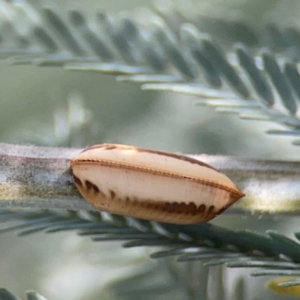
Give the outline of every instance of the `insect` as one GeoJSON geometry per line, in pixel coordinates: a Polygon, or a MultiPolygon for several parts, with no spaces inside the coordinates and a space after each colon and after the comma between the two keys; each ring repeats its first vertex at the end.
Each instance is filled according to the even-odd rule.
{"type": "Polygon", "coordinates": [[[165,152],[151,150],[130,146],[114,144],[103,144],[93,146],[84,150],[70,162],[75,184],[80,193],[90,204],[96,208],[110,213],[128,216],[136,218],[152,220],[169,223],[188,224],[206,222],[222,212],[244,195],[229,178],[212,167],[200,161],[181,155],[165,152]]]}

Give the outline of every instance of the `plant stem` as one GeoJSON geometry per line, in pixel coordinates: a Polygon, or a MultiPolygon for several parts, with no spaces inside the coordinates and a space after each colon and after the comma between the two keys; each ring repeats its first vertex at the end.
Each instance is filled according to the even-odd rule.
{"type": "MultiPolygon", "coordinates": [[[[73,183],[69,167],[71,158],[78,154],[83,149],[59,148],[53,148],[4,144],[0,144],[0,207],[11,208],[25,207],[23,208],[64,209],[77,210],[82,209],[89,210],[93,209],[78,193],[73,183]]],[[[229,209],[226,213],[245,214],[261,213],[300,215],[300,162],[258,160],[254,159],[204,155],[188,155],[213,166],[230,177],[246,196],[229,209]]]]}
{"type": "Polygon", "coordinates": [[[73,184],[69,167],[71,158],[80,152],[80,149],[62,148],[52,148],[4,144],[0,144],[0,207],[11,208],[15,207],[65,209],[91,209],[91,207],[87,202],[83,200],[73,184]]]}

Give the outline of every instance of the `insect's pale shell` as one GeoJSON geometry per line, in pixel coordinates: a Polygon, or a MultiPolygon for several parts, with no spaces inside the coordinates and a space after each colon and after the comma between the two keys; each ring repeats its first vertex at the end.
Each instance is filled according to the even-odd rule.
{"type": "Polygon", "coordinates": [[[219,214],[236,201],[244,196],[229,178],[212,167],[195,159],[170,153],[150,150],[130,146],[111,144],[105,144],[89,147],[72,160],[71,165],[75,183],[82,196],[92,205],[96,208],[110,213],[169,223],[186,224],[205,222],[219,214]]]}

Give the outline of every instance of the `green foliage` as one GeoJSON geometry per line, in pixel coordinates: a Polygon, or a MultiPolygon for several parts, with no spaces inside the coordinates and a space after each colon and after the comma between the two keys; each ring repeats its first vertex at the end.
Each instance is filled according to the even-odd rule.
{"type": "MultiPolygon", "coordinates": [[[[18,298],[12,294],[12,293],[7,290],[3,288],[0,288],[0,299],[3,300],[17,300],[18,298]]],[[[29,300],[47,300],[44,297],[33,291],[27,291],[26,294],[26,299],[29,300]]]]}
{"type": "MultiPolygon", "coordinates": [[[[103,11],[96,12],[96,22],[85,16],[82,11],[71,9],[66,16],[62,15],[54,5],[43,6],[37,11],[27,4],[23,6],[25,17],[24,25],[28,32],[21,40],[18,34],[6,43],[4,26],[4,40],[0,49],[3,57],[9,57],[12,64],[24,64],[31,63],[41,66],[55,66],[74,71],[91,71],[117,75],[117,80],[141,82],[143,89],[162,90],[191,94],[203,98],[198,104],[216,107],[217,113],[236,114],[242,119],[258,120],[279,123],[284,129],[267,131],[269,134],[299,137],[300,120],[297,114],[300,96],[300,78],[297,59],[299,53],[298,32],[295,28],[280,28],[275,24],[267,24],[265,28],[259,32],[255,26],[242,21],[216,20],[203,17],[199,23],[199,14],[187,15],[171,6],[163,11],[158,4],[155,13],[148,11],[142,22],[133,14],[114,14],[103,11]],[[28,14],[29,8],[34,11],[39,22],[33,22],[32,16],[28,14]],[[213,26],[223,29],[217,34],[213,26]]],[[[300,142],[296,139],[293,143],[297,146],[300,142]]]]}
{"type": "MultiPolygon", "coordinates": [[[[300,96],[300,77],[297,57],[300,52],[298,31],[294,28],[280,28],[275,24],[268,24],[261,30],[242,21],[225,20],[201,17],[197,13],[187,14],[175,7],[164,9],[158,5],[144,15],[143,21],[132,13],[115,14],[103,11],[97,11],[95,22],[79,10],[71,9],[65,16],[53,5],[35,8],[23,1],[21,25],[27,30],[22,31],[11,19],[0,26],[1,43],[0,55],[14,65],[33,64],[42,67],[59,67],[69,71],[99,72],[115,76],[117,80],[139,82],[145,90],[170,91],[199,96],[198,105],[214,106],[217,112],[235,114],[244,119],[273,122],[283,126],[282,130],[269,130],[268,134],[298,137],[300,133],[300,121],[298,112],[300,96]]],[[[90,236],[95,242],[122,240],[124,248],[139,247],[161,247],[151,254],[151,258],[163,261],[159,267],[112,284],[106,288],[119,299],[134,299],[160,297],[176,297],[169,294],[181,284],[184,292],[178,297],[188,295],[190,299],[205,298],[185,278],[190,270],[180,270],[172,273],[171,263],[175,260],[177,265],[194,265],[195,269],[205,266],[202,274],[195,273],[195,278],[202,278],[206,288],[208,277],[208,267],[223,265],[229,268],[251,268],[252,276],[276,275],[299,276],[300,251],[299,232],[295,233],[296,241],[273,231],[268,231],[263,234],[247,230],[232,230],[210,224],[183,226],[146,221],[110,215],[105,213],[37,211],[17,211],[0,209],[0,221],[4,224],[0,232],[12,231],[21,236],[43,231],[49,233],[64,231],[77,231],[80,236],[90,236]],[[147,278],[164,274],[168,279],[168,284],[163,286],[160,282],[147,287],[147,278]],[[138,283],[139,288],[129,289],[138,283]]],[[[16,299],[9,291],[0,289],[0,299],[16,299]]],[[[280,285],[287,286],[300,285],[299,279],[290,279],[280,285]]],[[[27,292],[27,299],[45,299],[34,292],[27,292]]],[[[243,294],[243,281],[238,281],[236,289],[238,295],[243,294]]],[[[16,3],[6,3],[11,11],[16,10],[16,3]]],[[[300,139],[295,139],[293,145],[300,145],[300,139]]]]}
{"type": "MultiPolygon", "coordinates": [[[[22,236],[42,231],[49,233],[64,231],[77,231],[80,236],[90,236],[94,242],[107,241],[125,241],[122,247],[126,248],[146,246],[151,247],[163,247],[162,250],[152,253],[151,257],[156,259],[170,257],[175,257],[179,262],[204,261],[206,265],[216,265],[223,264],[232,268],[262,268],[251,274],[255,276],[268,275],[300,275],[299,269],[300,255],[300,244],[284,236],[273,231],[267,231],[264,235],[247,230],[232,230],[208,223],[193,225],[180,225],[161,223],[108,214],[103,212],[96,212],[76,211],[64,213],[46,210],[42,211],[15,211],[0,209],[0,220],[5,226],[0,229],[0,233],[11,231],[15,232],[18,236],[22,236]]],[[[297,240],[300,234],[295,234],[297,240]]]]}

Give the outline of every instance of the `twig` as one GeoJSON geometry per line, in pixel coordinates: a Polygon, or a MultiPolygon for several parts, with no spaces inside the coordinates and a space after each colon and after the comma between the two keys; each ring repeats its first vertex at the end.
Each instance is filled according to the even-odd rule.
{"type": "Polygon", "coordinates": [[[0,207],[7,207],[49,208],[80,209],[91,209],[91,206],[85,201],[81,197],[73,184],[69,168],[71,158],[80,152],[80,149],[62,148],[52,148],[4,144],[0,144],[0,207]]]}
{"type": "MultiPolygon", "coordinates": [[[[77,210],[81,209],[90,210],[94,209],[79,195],[73,183],[69,169],[70,159],[79,153],[82,149],[60,148],[53,148],[0,144],[0,207],[13,207],[64,209],[77,210]]],[[[300,214],[300,162],[276,161],[269,161],[220,156],[198,155],[190,155],[190,156],[212,165],[229,176],[246,195],[246,196],[227,211],[228,213],[247,214],[259,213],[272,214],[283,214],[296,215],[300,214]]]]}

